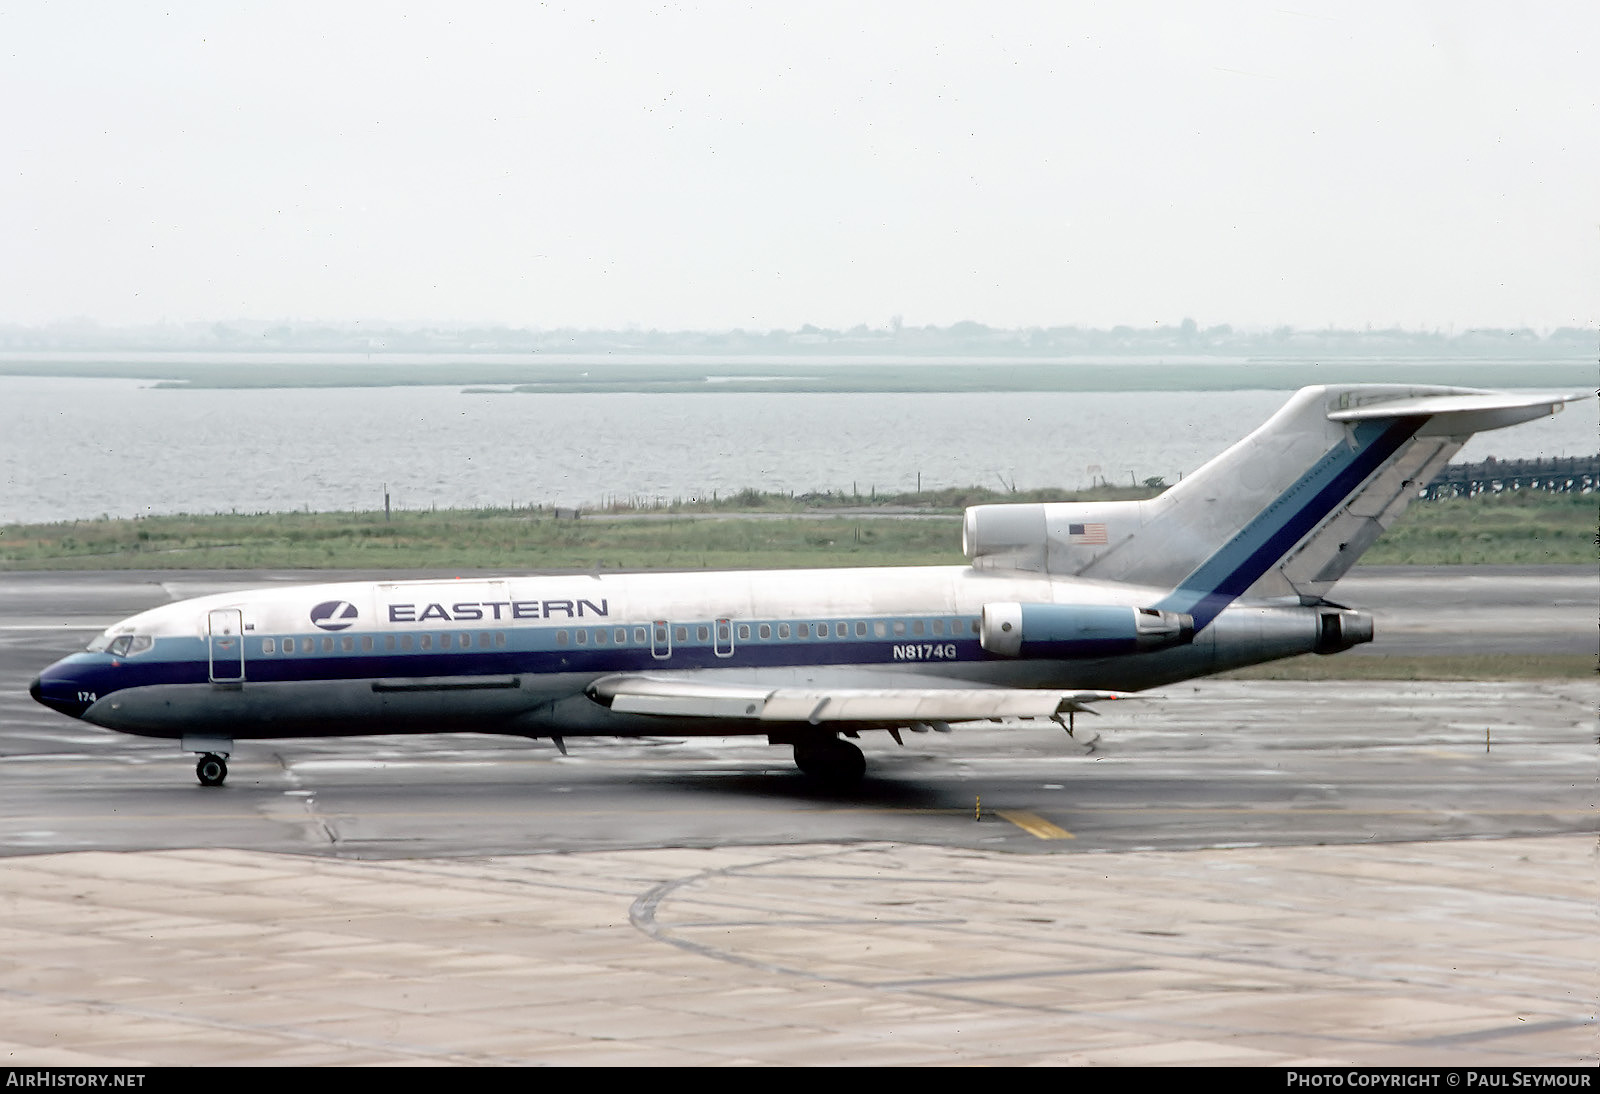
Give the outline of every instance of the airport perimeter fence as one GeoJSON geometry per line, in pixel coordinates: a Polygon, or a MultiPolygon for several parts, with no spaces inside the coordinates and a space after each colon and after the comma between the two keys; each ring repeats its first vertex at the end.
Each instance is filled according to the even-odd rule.
{"type": "Polygon", "coordinates": [[[1471,497],[1486,493],[1500,493],[1531,490],[1571,494],[1593,493],[1600,484],[1600,455],[1594,456],[1525,460],[1498,461],[1492,457],[1480,463],[1448,465],[1422,492],[1422,497],[1428,500],[1455,497],[1471,497]]]}

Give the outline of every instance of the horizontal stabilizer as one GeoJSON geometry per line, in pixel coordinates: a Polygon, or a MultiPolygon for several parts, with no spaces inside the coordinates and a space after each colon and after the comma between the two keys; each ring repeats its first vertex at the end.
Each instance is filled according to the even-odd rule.
{"type": "MultiPolygon", "coordinates": [[[[1414,416],[1441,417],[1447,420],[1438,424],[1449,425],[1448,418],[1470,415],[1475,419],[1463,431],[1474,432],[1516,424],[1558,412],[1564,403],[1575,399],[1572,395],[1534,394],[1487,391],[1459,391],[1455,393],[1438,393],[1393,397],[1374,396],[1370,399],[1348,395],[1340,400],[1341,406],[1327,414],[1332,421],[1346,422],[1414,416]]],[[[1427,432],[1444,432],[1436,427],[1427,432]]]]}
{"type": "Polygon", "coordinates": [[[589,687],[590,695],[618,712],[675,717],[748,719],[769,722],[791,722],[903,725],[925,722],[948,722],[1003,718],[1043,718],[1086,709],[1085,704],[1121,698],[1118,693],[1105,691],[1041,691],[1032,689],[929,687],[925,689],[871,688],[765,687],[645,676],[606,676],[589,687]]]}

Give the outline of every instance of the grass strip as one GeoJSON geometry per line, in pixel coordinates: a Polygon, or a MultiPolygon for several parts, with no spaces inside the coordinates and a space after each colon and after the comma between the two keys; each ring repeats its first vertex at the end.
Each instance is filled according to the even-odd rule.
{"type": "MultiPolygon", "coordinates": [[[[382,512],[183,515],[0,526],[0,570],[147,569],[454,568],[517,571],[612,569],[655,570],[961,564],[959,512],[966,504],[1035,498],[972,488],[881,498],[878,507],[841,505],[844,495],[768,495],[746,490],[729,498],[659,510],[626,509],[559,520],[547,509],[492,509],[382,512]]],[[[1525,492],[1417,503],[1362,558],[1369,565],[1596,564],[1600,496],[1525,492]]],[[[1150,496],[1159,486],[1079,494],[1038,492],[1072,500],[1150,496]]]]}
{"type": "Polygon", "coordinates": [[[1267,681],[1407,680],[1428,681],[1468,681],[1524,679],[1593,679],[1600,670],[1600,657],[1595,654],[1467,654],[1427,655],[1352,653],[1323,656],[1311,654],[1219,674],[1216,679],[1267,681]]]}

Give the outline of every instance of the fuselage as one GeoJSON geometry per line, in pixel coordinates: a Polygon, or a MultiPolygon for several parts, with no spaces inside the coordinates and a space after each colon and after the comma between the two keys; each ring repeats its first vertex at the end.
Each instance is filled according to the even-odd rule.
{"type": "Polygon", "coordinates": [[[118,731],[183,739],[202,785],[221,786],[234,739],[404,732],[476,731],[541,737],[758,734],[793,746],[800,770],[833,785],[850,785],[864,772],[864,757],[846,738],[868,729],[897,730],[1012,717],[1066,719],[1118,694],[1308,652],[1333,653],[1373,639],[1372,617],[1325,601],[1325,594],[1473,432],[1526,422],[1559,410],[1568,397],[1401,385],[1320,385],[1300,389],[1269,420],[1154,500],[987,504],[967,510],[962,527],[966,567],[525,576],[489,580],[351,583],[221,594],[148,611],[109,628],[86,650],[46,668],[29,690],[55,710],[118,731]]]}
{"type": "Polygon", "coordinates": [[[470,580],[342,583],[226,593],[176,603],[133,616],[108,628],[90,647],[45,669],[32,687],[35,698],[59,711],[115,730],[163,738],[211,732],[237,738],[414,731],[469,731],[568,736],[739,731],[724,724],[618,714],[585,693],[596,680],[619,673],[671,674],[745,684],[781,686],[826,681],[867,687],[946,682],[1013,688],[1142,688],[1316,649],[1326,636],[1316,608],[1238,603],[1182,644],[1136,649],[1122,636],[1106,633],[1071,646],[1071,656],[998,655],[984,633],[985,609],[1001,603],[1139,609],[1159,600],[1161,589],[952,567],[529,576],[470,580]]]}

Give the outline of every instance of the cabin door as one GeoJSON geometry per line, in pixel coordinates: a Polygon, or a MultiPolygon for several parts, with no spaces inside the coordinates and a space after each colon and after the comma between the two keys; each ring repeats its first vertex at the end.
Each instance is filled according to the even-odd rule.
{"type": "Polygon", "coordinates": [[[240,683],[245,678],[243,638],[242,609],[215,609],[208,613],[208,636],[209,676],[212,683],[240,683]]]}

